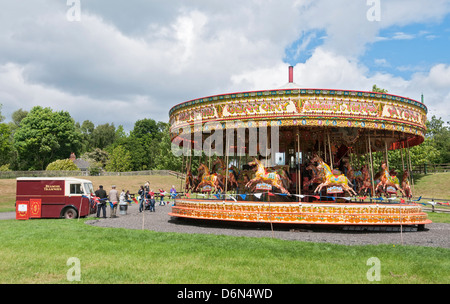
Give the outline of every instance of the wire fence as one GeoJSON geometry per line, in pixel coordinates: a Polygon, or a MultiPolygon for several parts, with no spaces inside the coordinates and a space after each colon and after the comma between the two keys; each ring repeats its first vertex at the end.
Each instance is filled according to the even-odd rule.
{"type": "MultiPolygon", "coordinates": [[[[45,171],[0,171],[0,179],[9,179],[21,177],[84,177],[91,176],[89,171],[49,171],[43,170],[45,171]]],[[[184,174],[177,172],[169,170],[147,170],[145,171],[117,172],[101,172],[94,176],[134,176],[157,175],[170,175],[175,176],[178,178],[184,178],[184,174]]]]}
{"type": "Polygon", "coordinates": [[[450,172],[450,164],[448,163],[446,164],[425,164],[413,166],[412,172],[416,174],[429,174],[445,172],[450,172]]]}

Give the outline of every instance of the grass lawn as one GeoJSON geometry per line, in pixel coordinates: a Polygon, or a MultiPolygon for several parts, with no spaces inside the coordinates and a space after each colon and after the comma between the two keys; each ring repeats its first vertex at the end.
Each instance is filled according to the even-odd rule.
{"type": "Polygon", "coordinates": [[[420,175],[414,176],[414,190],[413,195],[416,197],[422,196],[428,198],[437,198],[441,199],[450,200],[450,172],[446,172],[442,173],[438,173],[425,175],[420,175]]]}
{"type": "Polygon", "coordinates": [[[390,245],[366,246],[347,246],[289,241],[267,238],[255,238],[192,234],[162,233],[148,231],[93,227],[85,224],[83,220],[32,220],[26,221],[6,220],[0,221],[0,283],[72,283],[67,280],[67,273],[73,264],[66,265],[69,258],[76,257],[80,261],[81,283],[209,283],[213,284],[234,283],[238,284],[257,283],[373,283],[367,280],[367,273],[373,264],[366,265],[369,258],[376,257],[381,261],[381,284],[402,283],[450,284],[450,253],[448,249],[390,245]]]}
{"type": "MultiPolygon", "coordinates": [[[[193,234],[161,233],[146,231],[95,227],[84,224],[84,220],[32,220],[26,221],[0,220],[0,283],[72,283],[67,280],[67,272],[74,265],[66,263],[70,257],[79,258],[81,269],[81,283],[199,283],[234,283],[238,284],[255,283],[371,283],[366,276],[372,265],[367,265],[368,258],[375,257],[381,261],[381,284],[397,283],[434,284],[450,283],[450,250],[446,249],[396,245],[360,246],[348,246],[290,241],[266,238],[254,238],[193,234]]],[[[167,190],[173,185],[180,188],[180,181],[171,176],[141,176],[117,177],[89,177],[95,188],[102,183],[107,191],[113,183],[120,189],[135,191],[148,180],[154,190],[162,187],[167,190]]],[[[0,211],[14,211],[15,179],[0,181],[0,211]]],[[[450,214],[428,213],[433,221],[450,223],[450,214]]],[[[429,177],[425,176],[417,181],[424,184],[429,177]]],[[[438,179],[442,184],[447,180],[438,179]]]]}

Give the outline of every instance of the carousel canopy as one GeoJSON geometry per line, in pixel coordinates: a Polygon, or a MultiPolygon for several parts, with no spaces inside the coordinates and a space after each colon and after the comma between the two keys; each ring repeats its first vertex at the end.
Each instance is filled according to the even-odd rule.
{"type": "Polygon", "coordinates": [[[184,102],[173,107],[169,112],[172,138],[178,136],[183,129],[190,128],[190,133],[202,132],[206,129],[230,129],[278,126],[282,130],[315,132],[319,133],[324,130],[330,130],[332,136],[350,137],[354,140],[363,134],[371,133],[375,147],[377,138],[381,141],[384,148],[384,142],[388,142],[389,149],[395,149],[415,146],[423,142],[426,129],[426,124],[427,107],[419,101],[404,97],[391,94],[363,91],[305,88],[301,88],[293,82],[292,72],[290,68],[288,84],[278,89],[232,93],[205,97],[184,102]]]}

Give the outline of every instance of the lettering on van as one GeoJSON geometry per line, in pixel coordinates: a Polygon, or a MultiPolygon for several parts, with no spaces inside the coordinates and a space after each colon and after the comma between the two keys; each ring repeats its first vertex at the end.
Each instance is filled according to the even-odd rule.
{"type": "Polygon", "coordinates": [[[45,191],[61,191],[62,189],[60,185],[45,185],[44,190],[45,191]]]}

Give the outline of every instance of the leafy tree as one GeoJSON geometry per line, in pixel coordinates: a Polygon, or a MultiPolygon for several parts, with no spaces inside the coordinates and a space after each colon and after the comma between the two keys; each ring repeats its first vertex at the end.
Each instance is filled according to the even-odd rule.
{"type": "Polygon", "coordinates": [[[372,92],[384,93],[388,93],[388,90],[379,88],[375,85],[377,84],[374,84],[372,88],[372,92]]]}
{"type": "Polygon", "coordinates": [[[109,153],[106,151],[102,150],[98,148],[96,148],[91,152],[87,152],[83,154],[81,158],[86,160],[88,161],[92,160],[94,162],[92,163],[97,163],[103,168],[105,167],[107,162],[108,162],[109,157],[109,153]]]}
{"type": "Polygon", "coordinates": [[[450,163],[450,130],[449,126],[444,125],[444,121],[440,118],[436,118],[436,116],[432,116],[432,117],[427,123],[427,133],[426,135],[427,139],[431,141],[432,145],[440,152],[440,156],[437,162],[444,163],[450,163]]]}
{"type": "Polygon", "coordinates": [[[134,128],[131,133],[135,138],[157,138],[160,132],[159,127],[155,120],[151,119],[143,119],[135,122],[134,128]]]}
{"type": "Polygon", "coordinates": [[[1,111],[3,105],[1,103],[0,106],[0,124],[5,118],[6,117],[2,116],[1,111]]]}
{"type": "Polygon", "coordinates": [[[164,124],[164,129],[162,133],[162,137],[160,142],[158,146],[158,156],[156,161],[156,165],[155,169],[162,170],[169,170],[180,171],[182,166],[181,161],[182,163],[182,157],[178,157],[173,154],[171,149],[171,145],[170,130],[169,132],[170,125],[167,123],[164,124]]]}
{"type": "Polygon", "coordinates": [[[0,166],[8,163],[10,159],[11,152],[12,152],[11,131],[9,125],[4,123],[0,123],[0,166]]]}
{"type": "Polygon", "coordinates": [[[36,106],[30,112],[21,122],[20,126],[16,131],[14,135],[14,146],[17,150],[18,156],[19,166],[24,169],[34,170],[41,170],[54,160],[67,158],[71,152],[79,153],[81,146],[81,136],[75,127],[75,123],[68,112],[62,111],[58,112],[54,112],[49,108],[44,108],[40,106],[36,106]]]}
{"type": "Polygon", "coordinates": [[[85,120],[79,127],[80,132],[82,137],[82,150],[83,152],[88,151],[92,151],[90,150],[94,149],[94,144],[93,133],[95,129],[95,125],[89,120],[85,120]]]}
{"type": "Polygon", "coordinates": [[[106,165],[106,169],[107,171],[116,172],[123,172],[130,171],[132,167],[131,166],[131,156],[130,151],[126,150],[124,146],[117,146],[113,151],[111,155],[109,160],[106,165]]]}
{"type": "Polygon", "coordinates": [[[114,124],[111,124],[107,123],[105,124],[99,125],[92,131],[92,135],[93,147],[99,148],[100,149],[104,149],[114,143],[116,139],[116,130],[114,124]]]}
{"type": "Polygon", "coordinates": [[[49,164],[46,169],[48,171],[79,171],[80,169],[69,159],[64,159],[60,160],[57,160],[49,164]]]}
{"type": "Polygon", "coordinates": [[[9,168],[9,164],[5,164],[5,165],[0,166],[0,172],[11,171],[13,171],[9,168]]]}

